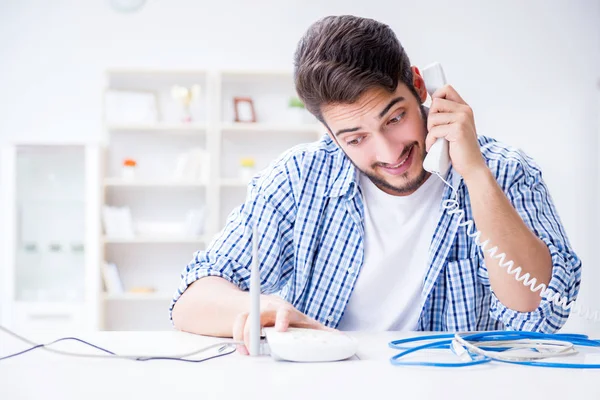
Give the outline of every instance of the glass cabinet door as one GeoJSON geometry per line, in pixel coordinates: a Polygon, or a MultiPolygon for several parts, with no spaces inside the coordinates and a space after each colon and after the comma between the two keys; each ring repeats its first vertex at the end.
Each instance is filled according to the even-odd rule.
{"type": "Polygon", "coordinates": [[[56,146],[18,146],[16,154],[16,186],[17,236],[15,241],[16,249],[15,293],[17,301],[36,302],[80,302],[84,296],[85,272],[84,248],[85,236],[85,146],[56,146]]]}

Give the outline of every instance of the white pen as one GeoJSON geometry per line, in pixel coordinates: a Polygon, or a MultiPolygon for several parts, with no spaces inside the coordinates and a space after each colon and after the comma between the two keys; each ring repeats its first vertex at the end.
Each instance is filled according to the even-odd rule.
{"type": "Polygon", "coordinates": [[[251,305],[249,314],[250,324],[250,345],[249,352],[250,356],[258,356],[260,352],[260,298],[261,292],[260,273],[258,257],[258,240],[259,242],[256,226],[253,226],[252,235],[252,260],[251,265],[250,288],[251,305]]]}

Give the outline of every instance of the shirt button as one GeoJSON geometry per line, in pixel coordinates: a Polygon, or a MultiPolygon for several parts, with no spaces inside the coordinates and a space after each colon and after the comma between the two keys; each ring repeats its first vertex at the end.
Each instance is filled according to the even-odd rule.
{"type": "Polygon", "coordinates": [[[331,315],[327,317],[327,321],[332,322],[333,322],[334,318],[333,315],[331,315]]]}

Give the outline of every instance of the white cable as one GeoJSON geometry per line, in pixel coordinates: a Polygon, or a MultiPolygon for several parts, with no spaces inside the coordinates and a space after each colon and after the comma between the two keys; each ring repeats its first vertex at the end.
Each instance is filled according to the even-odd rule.
{"type": "Polygon", "coordinates": [[[523,362],[524,361],[531,361],[560,356],[565,356],[577,354],[577,351],[572,343],[566,341],[541,339],[523,339],[503,341],[485,342],[478,342],[476,345],[464,339],[457,332],[453,341],[458,343],[471,353],[498,360],[523,362]],[[485,350],[480,347],[503,347],[508,345],[513,348],[509,351],[499,352],[485,350]],[[539,352],[531,352],[526,355],[510,353],[515,349],[533,349],[539,352]],[[545,350],[545,352],[540,352],[540,350],[545,350]]]}
{"type": "Polygon", "coordinates": [[[495,254],[498,250],[497,246],[487,249],[490,239],[486,239],[482,244],[479,239],[481,235],[480,231],[471,232],[474,230],[474,223],[472,219],[463,223],[464,213],[456,199],[457,190],[439,174],[435,173],[443,182],[453,190],[454,199],[446,199],[443,203],[443,208],[448,211],[450,215],[459,214],[459,227],[466,227],[466,232],[468,236],[475,239],[475,243],[481,248],[484,253],[488,252],[492,258],[499,259],[499,267],[506,268],[506,272],[520,282],[533,293],[540,292],[540,297],[545,298],[557,306],[566,310],[570,310],[576,314],[588,320],[600,321],[600,311],[593,311],[577,304],[573,301],[569,302],[567,298],[561,296],[550,289],[543,283],[537,284],[537,279],[528,273],[522,274],[522,269],[520,266],[515,268],[513,260],[504,261],[506,257],[505,253],[495,254]]]}
{"type": "Polygon", "coordinates": [[[192,352],[178,355],[125,355],[91,354],[87,354],[75,353],[53,349],[48,347],[57,342],[58,340],[45,344],[38,344],[0,325],[0,331],[3,331],[19,340],[24,342],[33,347],[40,346],[40,348],[53,353],[68,356],[87,358],[111,358],[137,360],[142,360],[152,358],[184,358],[199,354],[215,348],[219,348],[218,352],[221,353],[229,347],[240,344],[245,344],[242,342],[237,342],[233,341],[229,342],[222,342],[211,345],[192,352]]]}

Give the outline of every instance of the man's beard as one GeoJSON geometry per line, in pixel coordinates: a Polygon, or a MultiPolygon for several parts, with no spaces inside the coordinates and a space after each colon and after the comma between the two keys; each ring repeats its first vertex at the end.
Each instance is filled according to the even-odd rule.
{"type": "MultiPolygon", "coordinates": [[[[395,186],[386,181],[385,179],[372,173],[361,169],[348,157],[357,169],[367,176],[376,186],[386,189],[400,195],[410,194],[420,187],[428,177],[428,172],[422,168],[418,176],[400,186],[395,186]]],[[[427,132],[427,120],[428,110],[421,104],[420,109],[424,124],[423,126],[424,132],[427,132]]],[[[406,147],[411,151],[416,151],[417,142],[413,142],[412,144],[406,147]]],[[[375,163],[370,167],[374,170],[381,163],[375,163]]],[[[423,161],[426,155],[426,151],[423,151],[422,160],[423,161]]],[[[401,175],[403,177],[407,175],[408,171],[401,175]]],[[[415,161],[414,154],[411,162],[415,161]]],[[[423,140],[423,147],[425,142],[423,140]]]]}

